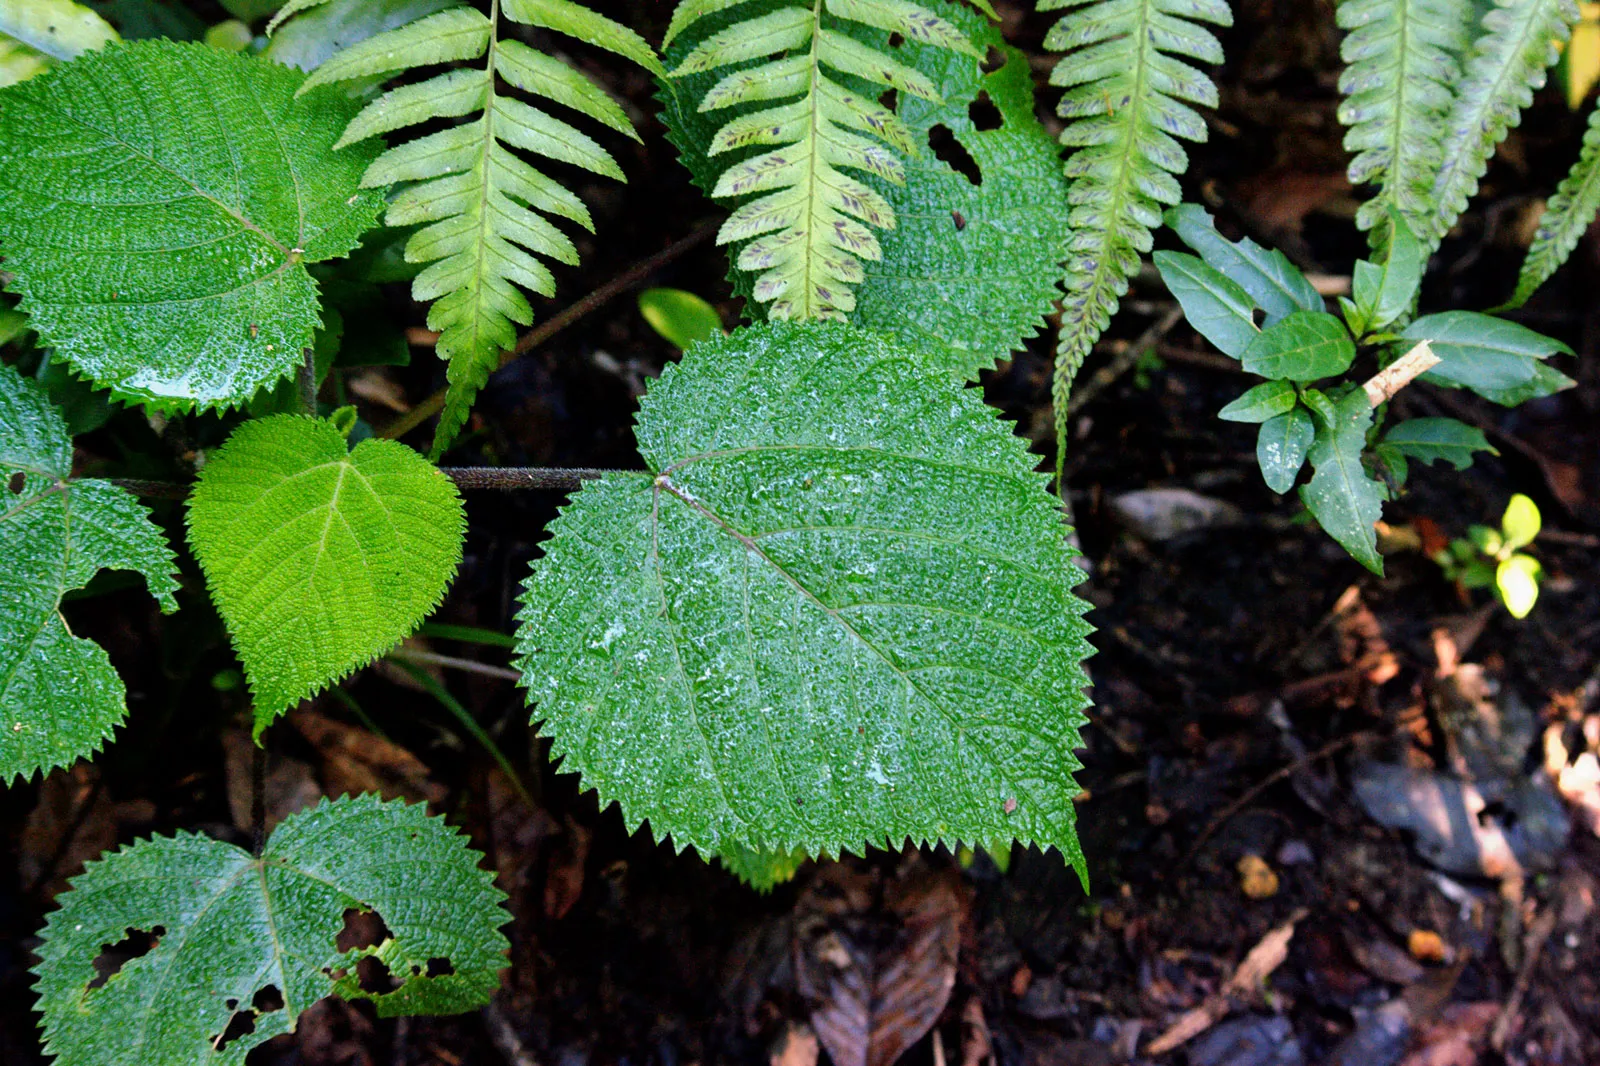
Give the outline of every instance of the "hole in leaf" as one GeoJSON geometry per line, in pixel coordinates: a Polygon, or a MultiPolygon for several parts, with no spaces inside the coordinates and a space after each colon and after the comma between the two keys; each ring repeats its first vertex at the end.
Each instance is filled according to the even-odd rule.
{"type": "Polygon", "coordinates": [[[891,88],[884,91],[878,98],[878,102],[885,108],[892,112],[896,110],[898,101],[898,93],[896,89],[891,88]]]}
{"type": "Polygon", "coordinates": [[[356,966],[357,983],[361,990],[371,995],[381,995],[389,993],[399,988],[402,982],[398,981],[384,962],[375,956],[368,956],[360,959],[356,966]]]}
{"type": "Polygon", "coordinates": [[[22,493],[26,483],[26,478],[25,474],[19,471],[11,476],[8,482],[8,488],[11,493],[18,496],[22,493]]]}
{"type": "Polygon", "coordinates": [[[355,908],[347,908],[343,915],[344,925],[335,940],[335,949],[341,953],[378,947],[393,936],[377,912],[355,908]]]}
{"type": "Polygon", "coordinates": [[[935,156],[974,185],[982,185],[982,175],[977,163],[948,127],[939,123],[930,129],[928,135],[928,143],[935,156]]]}
{"type": "Polygon", "coordinates": [[[454,975],[456,971],[449,958],[437,957],[428,959],[425,976],[431,978],[454,975]]]}
{"type": "Polygon", "coordinates": [[[235,1041],[254,1032],[257,1014],[252,1009],[234,1013],[224,1031],[212,1040],[214,1050],[220,1051],[235,1041]]]}
{"type": "Polygon", "coordinates": [[[978,96],[968,107],[969,118],[976,130],[984,131],[998,129],[1003,126],[1004,118],[986,91],[981,91],[978,96]]]}
{"type": "Polygon", "coordinates": [[[985,74],[991,74],[1003,67],[1007,62],[1009,58],[1008,54],[997,46],[989,45],[984,59],[980,64],[980,71],[985,74]]]}
{"type": "Polygon", "coordinates": [[[258,1014],[265,1014],[284,1009],[285,1001],[281,991],[274,985],[268,985],[257,991],[252,1000],[252,1007],[258,1014]]]}
{"type": "Polygon", "coordinates": [[[97,975],[86,988],[91,991],[101,988],[128,963],[146,954],[155,948],[166,931],[164,926],[158,925],[147,931],[129,928],[124,939],[113,945],[104,945],[93,963],[97,975]]]}
{"type": "Polygon", "coordinates": [[[229,1011],[233,1011],[237,1009],[239,1001],[235,998],[231,997],[225,1000],[225,1006],[229,1011]]]}
{"type": "Polygon", "coordinates": [[[903,35],[897,32],[893,32],[889,37],[888,44],[891,48],[899,48],[903,46],[905,39],[903,35]]]}

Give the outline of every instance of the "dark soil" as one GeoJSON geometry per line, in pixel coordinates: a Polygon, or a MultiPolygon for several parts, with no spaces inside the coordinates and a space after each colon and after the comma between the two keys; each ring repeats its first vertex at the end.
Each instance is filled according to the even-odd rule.
{"type": "MultiPolygon", "coordinates": [[[[956,984],[936,1028],[909,1048],[904,1063],[982,1062],[983,1042],[1001,1065],[1127,1062],[1185,1012],[1209,1002],[1268,931],[1293,921],[1296,935],[1270,978],[1238,994],[1205,1035],[1160,1060],[1219,1066],[1278,1063],[1597,1063],[1600,1052],[1600,840],[1578,820],[1558,846],[1536,849],[1523,876],[1494,869],[1444,874],[1421,858],[1409,834],[1374,823],[1352,792],[1357,768],[1380,760],[1422,769],[1455,767],[1462,743],[1448,713],[1454,660],[1491,686],[1490,718],[1523,707],[1533,724],[1504,756],[1524,781],[1542,772],[1547,731],[1572,747],[1600,711],[1600,426],[1600,240],[1592,236],[1524,317],[1578,350],[1580,388],[1516,412],[1419,386],[1398,401],[1413,414],[1452,414],[1479,422],[1501,453],[1464,472],[1428,467],[1389,513],[1387,577],[1371,576],[1260,482],[1249,428],[1213,418],[1245,383],[1182,324],[1075,416],[1067,468],[1097,634],[1079,824],[1094,879],[1087,895],[1056,855],[1017,851],[1004,874],[987,855],[876,855],[805,867],[796,881],[762,897],[697,858],[635,834],[547,763],[518,689],[504,679],[454,671],[440,675],[527,780],[536,806],[523,805],[482,747],[398,670],[372,668],[314,707],[324,718],[359,730],[358,707],[423,764],[398,793],[429,798],[490,854],[513,898],[513,965],[492,1011],[450,1018],[380,1021],[365,1007],[327,1001],[249,1059],[258,1064],[764,1064],[808,1023],[813,1006],[797,984],[793,949],[836,878],[857,878],[870,912],[907,871],[959,871],[961,914],[956,984]],[[1535,547],[1548,575],[1541,602],[1526,622],[1451,584],[1413,544],[1493,521],[1519,490],[1538,501],[1547,529],[1535,547]],[[1117,523],[1111,503],[1124,492],[1181,487],[1238,506],[1242,520],[1153,544],[1117,523]],[[1245,893],[1252,858],[1277,877],[1276,891],[1245,893]]],[[[95,767],[1,790],[0,917],[0,1061],[38,1062],[28,952],[61,881],[101,847],[183,828],[246,841],[228,796],[249,783],[227,751],[245,707],[230,654],[190,562],[183,612],[162,620],[140,588],[114,589],[67,605],[73,631],[103,643],[129,683],[131,721],[95,767]]],[[[1219,81],[1223,101],[1184,185],[1232,232],[1278,244],[1309,270],[1344,276],[1361,250],[1336,119],[1337,43],[1330,1],[1240,0],[1219,81]]],[[[627,292],[494,376],[450,462],[457,465],[636,466],[630,426],[640,389],[674,354],[639,318],[627,292]]],[[[1576,152],[1582,122],[1548,89],[1515,132],[1426,282],[1428,307],[1490,307],[1511,290],[1532,199],[1549,193],[1576,152]]],[[[615,139],[630,184],[582,187],[601,236],[579,243],[584,265],[560,273],[559,309],[720,215],[689,183],[657,127],[647,120],[643,148],[615,139]]],[[[517,587],[563,497],[557,492],[470,493],[467,559],[437,620],[511,631],[517,587]]],[[[1049,453],[1048,335],[983,380],[985,394],[1049,453]]],[[[722,253],[706,240],[647,279],[707,295],[735,322],[722,253]]],[[[1167,309],[1166,293],[1142,278],[1084,376],[1088,378],[1167,309]]],[[[85,464],[133,473],[121,456],[157,444],[134,413],[83,439],[85,464]]],[[[306,732],[282,725],[269,735],[275,759],[324,789],[341,780],[306,732]]],[[[442,365],[423,346],[388,376],[414,404],[442,384],[442,365]]],[[[654,112],[649,81],[596,58],[592,68],[645,115],[654,112]]],[[[1009,37],[1036,57],[1047,20],[1002,2],[1009,37]]],[[[613,14],[659,41],[669,7],[609,4],[613,14]]],[[[505,666],[502,650],[433,639],[431,650],[505,666]]],[[[364,402],[362,415],[380,425],[393,413],[364,402]]],[[[400,289],[395,314],[422,323],[400,289]]]]}

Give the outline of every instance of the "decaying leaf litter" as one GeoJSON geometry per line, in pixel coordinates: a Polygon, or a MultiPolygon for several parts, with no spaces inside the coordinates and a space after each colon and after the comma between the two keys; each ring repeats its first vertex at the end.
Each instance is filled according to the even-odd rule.
{"type": "MultiPolygon", "coordinates": [[[[296,714],[274,743],[283,815],[358,786],[430,801],[490,854],[512,899],[511,972],[495,1006],[482,1015],[395,1023],[340,1002],[324,1003],[256,1057],[262,1062],[804,1062],[905,1051],[902,1062],[1585,1063],[1600,1057],[1600,847],[1599,480],[1593,247],[1531,309],[1580,353],[1580,389],[1512,416],[1438,392],[1403,396],[1413,414],[1477,418],[1503,456],[1466,474],[1440,475],[1394,507],[1385,580],[1364,575],[1258,484],[1248,434],[1209,418],[1240,386],[1185,327],[1170,329],[1074,417],[1067,473],[1091,577],[1096,680],[1079,823],[1095,877],[1087,897],[1057,857],[1017,852],[1004,874],[985,853],[854,860],[803,868],[796,883],[760,897],[698,861],[634,837],[531,752],[520,695],[504,679],[430,665],[509,761],[512,776],[406,671],[386,662],[347,689],[366,721],[335,697],[296,714]],[[1546,599],[1523,624],[1451,586],[1416,547],[1494,519],[1514,491],[1535,494],[1546,513],[1546,599]],[[1169,538],[1125,519],[1130,492],[1186,489],[1228,521],[1180,521],[1169,538]]],[[[153,600],[133,588],[65,607],[75,634],[100,642],[128,676],[134,719],[101,768],[0,794],[0,820],[19,875],[1,879],[0,1050],[8,1062],[36,1061],[26,952],[60,880],[102,847],[185,825],[249,846],[229,799],[243,771],[210,721],[218,703],[245,712],[224,648],[196,643],[181,614],[158,631],[153,600]],[[155,786],[132,787],[151,764],[165,768],[155,786]]],[[[1331,86],[1337,39],[1318,5],[1237,4],[1219,114],[1187,180],[1232,232],[1279,244],[1331,280],[1356,253],[1331,86]]],[[[621,297],[491,379],[473,443],[503,463],[634,467],[631,416],[636,389],[671,356],[621,297]]],[[[1530,188],[1553,189],[1577,121],[1546,93],[1489,174],[1489,195],[1465,220],[1428,283],[1432,299],[1488,304],[1504,296],[1509,245],[1530,188]]],[[[647,201],[596,184],[585,192],[604,238],[579,241],[584,266],[562,278],[567,299],[600,286],[712,216],[664,147],[626,161],[647,201]]],[[[515,584],[557,505],[554,497],[473,495],[466,566],[440,620],[508,630],[515,584]]],[[[982,382],[1031,439],[1049,438],[1047,336],[982,382]]],[[[650,276],[712,297],[733,322],[719,254],[702,244],[650,276]]],[[[1143,277],[1085,377],[1166,312],[1167,296],[1143,277]]],[[[498,650],[425,636],[417,650],[504,667],[498,650]]],[[[1035,56],[1044,20],[1003,5],[1010,39],[1035,56]]],[[[432,391],[429,360],[385,374],[413,404],[432,391]]],[[[633,75],[609,88],[647,114],[651,84],[633,75]]]]}

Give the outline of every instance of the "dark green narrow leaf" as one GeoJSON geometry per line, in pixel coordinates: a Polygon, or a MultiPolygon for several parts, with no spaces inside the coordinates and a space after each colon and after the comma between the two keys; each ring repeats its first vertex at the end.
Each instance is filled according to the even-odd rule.
{"type": "Polygon", "coordinates": [[[1238,359],[1260,334],[1252,318],[1255,306],[1247,292],[1235,282],[1197,257],[1183,253],[1157,252],[1152,258],[1170,292],[1179,302],[1190,325],[1223,353],[1238,359]]]}
{"type": "Polygon", "coordinates": [[[1231,243],[1216,230],[1212,216],[1199,206],[1185,203],[1166,212],[1166,223],[1211,266],[1239,284],[1266,313],[1266,325],[1270,325],[1298,310],[1321,311],[1325,307],[1322,298],[1306,277],[1279,251],[1266,249],[1247,238],[1231,243]]]}
{"type": "Polygon", "coordinates": [[[1361,261],[1356,263],[1352,294],[1356,305],[1363,314],[1364,331],[1380,330],[1409,313],[1418,292],[1426,263],[1427,253],[1399,212],[1390,205],[1388,212],[1388,234],[1383,243],[1387,253],[1382,265],[1361,261]]]}
{"type": "Polygon", "coordinates": [[[1339,318],[1326,312],[1300,310],[1293,313],[1261,332],[1244,352],[1241,361],[1246,370],[1269,378],[1306,382],[1343,373],[1353,363],[1356,353],[1355,345],[1344,324],[1339,318]]]}
{"type": "Polygon", "coordinates": [[[1361,459],[1373,413],[1364,392],[1356,388],[1332,405],[1332,419],[1316,426],[1315,441],[1308,455],[1314,471],[1311,481],[1300,489],[1302,501],[1324,529],[1361,563],[1377,574],[1383,574],[1383,562],[1377,551],[1375,525],[1380,517],[1385,487],[1367,474],[1361,459]]]}
{"type": "Polygon", "coordinates": [[[1448,461],[1460,471],[1470,466],[1475,452],[1484,451],[1494,454],[1499,454],[1489,443],[1481,430],[1452,418],[1431,417],[1412,419],[1396,424],[1384,435],[1383,442],[1406,455],[1424,462],[1448,461]]]}
{"type": "Polygon", "coordinates": [[[1480,390],[1509,390],[1532,381],[1540,361],[1556,353],[1571,354],[1571,349],[1561,342],[1504,319],[1469,311],[1453,311],[1421,317],[1407,326],[1400,336],[1411,341],[1427,340],[1442,361],[1424,374],[1421,379],[1437,384],[1480,390]]]}
{"type": "Polygon", "coordinates": [[[1224,420],[1247,423],[1261,423],[1290,411],[1297,405],[1297,394],[1293,385],[1283,381],[1269,381],[1252,388],[1219,411],[1218,417],[1224,420]]]}
{"type": "Polygon", "coordinates": [[[1265,482],[1276,493],[1283,494],[1293,487],[1313,443],[1316,432],[1312,417],[1304,407],[1296,407],[1285,413],[1271,418],[1261,424],[1257,444],[1257,460],[1265,482]]]}

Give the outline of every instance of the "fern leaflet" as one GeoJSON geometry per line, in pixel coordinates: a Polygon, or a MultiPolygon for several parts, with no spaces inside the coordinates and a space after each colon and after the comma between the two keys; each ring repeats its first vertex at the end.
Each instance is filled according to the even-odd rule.
{"type": "Polygon", "coordinates": [[[1485,33],[1476,43],[1466,67],[1466,77],[1448,117],[1442,164],[1433,182],[1433,210],[1425,219],[1427,227],[1417,232],[1426,247],[1435,249],[1465,208],[1499,143],[1546,80],[1546,69],[1554,63],[1577,18],[1578,9],[1574,0],[1501,0],[1484,18],[1485,33]]]}
{"type": "Polygon", "coordinates": [[[500,18],[569,35],[619,54],[659,74],[661,68],[651,48],[632,31],[569,0],[492,0],[487,16],[470,7],[448,9],[368,39],[332,57],[311,75],[306,86],[476,60],[480,66],[450,69],[427,80],[401,86],[372,101],[350,124],[338,146],[438,119],[464,119],[458,124],[389,149],[365,172],[364,186],[412,183],[391,203],[385,220],[391,226],[423,225],[406,244],[407,260],[428,264],[413,282],[414,298],[432,302],[427,323],[441,334],[436,349],[448,362],[449,395],[433,442],[432,456],[441,454],[464,423],[474,397],[515,339],[515,327],[532,323],[532,309],[519,287],[549,297],[554,291],[554,276],[535,255],[572,265],[578,260],[575,244],[544,216],[558,216],[593,230],[589,212],[573,193],[523,160],[513,149],[566,163],[618,180],[626,180],[612,155],[582,131],[497,88],[497,77],[513,88],[567,107],[637,140],[630,122],[617,103],[575,69],[516,40],[500,40],[500,18]]]}
{"type": "MultiPolygon", "coordinates": [[[[873,231],[895,228],[895,212],[884,197],[840,168],[848,168],[899,185],[906,181],[901,154],[916,154],[910,132],[897,115],[851,86],[859,81],[934,102],[941,98],[929,77],[850,36],[838,23],[858,23],[976,58],[982,54],[955,25],[906,0],[816,0],[808,6],[787,5],[727,26],[692,49],[671,73],[673,77],[737,67],[710,89],[698,107],[703,112],[756,103],[764,106],[738,114],[719,129],[708,150],[711,156],[752,146],[778,146],[727,167],[711,192],[718,198],[764,193],[738,207],[718,232],[719,244],[749,240],[734,261],[740,269],[760,272],[753,291],[772,319],[842,318],[856,307],[852,288],[865,277],[861,261],[882,259],[882,249],[873,231]]],[[[745,0],[684,0],[675,11],[665,44],[703,17],[737,6],[745,0]]]]}
{"type": "Polygon", "coordinates": [[[1521,307],[1568,258],[1600,208],[1600,107],[1591,112],[1579,157],[1553,197],[1549,201],[1523,265],[1515,292],[1507,307],[1521,307]]]}
{"type": "Polygon", "coordinates": [[[1379,193],[1362,205],[1357,215],[1357,225],[1372,232],[1374,241],[1381,241],[1387,206],[1393,205],[1417,234],[1431,232],[1434,181],[1444,160],[1447,124],[1455,98],[1451,86],[1460,79],[1459,55],[1465,50],[1470,22],[1466,0],[1341,0],[1337,9],[1338,26],[1348,31],[1340,52],[1347,65],[1338,86],[1346,98],[1339,107],[1339,119],[1347,128],[1344,146],[1355,154],[1348,171],[1351,183],[1379,185],[1379,193]]]}
{"type": "Polygon", "coordinates": [[[1115,311],[1142,254],[1152,249],[1152,230],[1160,225],[1163,204],[1176,205],[1182,197],[1175,176],[1187,168],[1187,156],[1177,138],[1198,142],[1207,139],[1203,118],[1188,105],[1216,106],[1217,90],[1208,77],[1180,57],[1216,64],[1224,58],[1219,40],[1198,22],[1230,27],[1233,18],[1224,0],[1039,0],[1038,10],[1073,9],[1056,23],[1044,39],[1047,50],[1066,52],[1051,76],[1051,84],[1066,88],[1057,113],[1068,121],[1061,143],[1077,149],[1067,161],[1073,233],[1053,384],[1058,443],[1058,468],[1065,435],[1065,415],[1071,382],[1115,311]]]}

